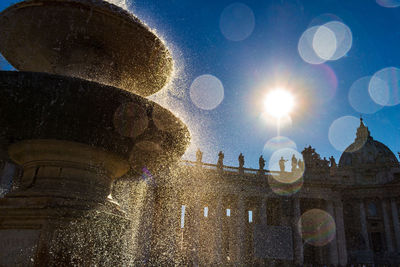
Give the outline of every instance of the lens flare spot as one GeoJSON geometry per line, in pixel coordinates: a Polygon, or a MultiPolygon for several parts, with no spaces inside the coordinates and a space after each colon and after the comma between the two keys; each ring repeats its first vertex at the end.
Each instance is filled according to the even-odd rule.
{"type": "Polygon", "coordinates": [[[304,241],[310,245],[319,247],[324,246],[331,242],[335,238],[336,232],[336,227],[335,222],[332,216],[328,212],[318,209],[312,209],[305,212],[300,218],[298,224],[298,230],[304,241]]]}
{"type": "Polygon", "coordinates": [[[382,69],[374,74],[370,81],[368,90],[370,95],[374,102],[380,105],[385,106],[392,106],[396,105],[400,103],[400,69],[393,67],[390,67],[382,69]]]}
{"type": "Polygon", "coordinates": [[[321,64],[328,60],[336,60],[345,56],[352,46],[352,34],[350,28],[340,21],[331,21],[319,26],[313,26],[307,29],[302,35],[299,40],[298,49],[299,54],[304,61],[311,64],[321,64]]]}
{"type": "Polygon", "coordinates": [[[370,82],[371,76],[366,76],[359,79],[353,83],[349,91],[348,97],[350,105],[357,111],[363,113],[368,114],[372,114],[378,111],[384,107],[376,103],[370,96],[368,88],[370,82]]]}
{"type": "Polygon", "coordinates": [[[320,28],[317,26],[313,26],[305,31],[301,36],[298,43],[298,51],[301,58],[306,62],[310,64],[321,64],[325,62],[326,60],[318,56],[313,47],[313,42],[314,36],[317,31],[320,28]]]}
{"type": "Polygon", "coordinates": [[[209,74],[205,74],[200,76],[195,79],[191,85],[190,90],[190,97],[193,103],[198,107],[205,110],[211,110],[216,108],[222,101],[224,97],[224,88],[222,83],[219,79],[214,76],[209,74]]]}
{"type": "Polygon", "coordinates": [[[298,179],[292,183],[283,183],[273,177],[275,176],[268,176],[268,182],[271,189],[275,194],[282,196],[290,196],[296,194],[302,187],[304,182],[303,177],[302,177],[298,179]]]}
{"type": "Polygon", "coordinates": [[[242,41],[250,36],[254,29],[255,23],[255,19],[254,14],[251,8],[246,5],[242,3],[233,3],[225,8],[222,13],[220,19],[220,29],[225,38],[232,41],[242,41]]]}
{"type": "Polygon", "coordinates": [[[400,0],[376,0],[376,3],[383,7],[390,8],[395,8],[400,6],[400,0]]]}
{"type": "Polygon", "coordinates": [[[275,151],[271,156],[269,162],[268,169],[275,172],[272,173],[272,175],[275,180],[281,183],[291,184],[295,182],[302,177],[304,170],[300,168],[298,164],[299,160],[304,162],[302,154],[296,150],[291,148],[285,148],[275,151]]]}
{"type": "Polygon", "coordinates": [[[289,138],[284,136],[277,136],[268,140],[265,144],[263,150],[263,154],[265,155],[281,149],[288,148],[296,150],[297,148],[297,146],[295,142],[289,138]]]}
{"type": "Polygon", "coordinates": [[[359,119],[353,116],[344,116],[334,120],[329,129],[328,137],[330,142],[335,149],[339,151],[343,151],[353,142],[355,138],[354,134],[360,123],[359,119]]]}
{"type": "Polygon", "coordinates": [[[113,121],[114,126],[118,133],[124,136],[133,138],[138,136],[142,134],[146,130],[148,126],[148,119],[147,114],[145,108],[137,104],[132,102],[128,102],[123,104],[115,111],[113,121]]]}
{"type": "Polygon", "coordinates": [[[337,60],[341,58],[346,55],[351,48],[352,46],[352,39],[353,41],[352,33],[349,27],[343,23],[338,21],[332,21],[323,25],[323,27],[326,27],[334,33],[336,42],[336,46],[335,53],[328,59],[331,60],[337,60]]]}
{"type": "Polygon", "coordinates": [[[319,57],[325,60],[328,60],[332,58],[332,57],[335,53],[337,48],[336,43],[337,43],[335,33],[333,32],[328,28],[324,26],[320,26],[317,30],[314,35],[312,45],[315,52],[319,57]]]}

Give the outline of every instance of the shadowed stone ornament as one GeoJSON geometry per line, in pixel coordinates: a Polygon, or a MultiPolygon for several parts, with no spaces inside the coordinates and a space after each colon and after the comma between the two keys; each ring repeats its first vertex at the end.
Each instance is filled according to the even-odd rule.
{"type": "Polygon", "coordinates": [[[12,65],[23,72],[0,72],[0,137],[2,149],[8,151],[9,157],[24,168],[20,188],[8,194],[0,203],[0,266],[67,266],[76,265],[129,266],[132,261],[128,230],[130,225],[125,213],[110,196],[112,181],[128,172],[139,173],[144,166],[153,172],[164,167],[181,157],[189,142],[189,133],[185,125],[170,112],[157,104],[142,97],[158,91],[166,84],[172,71],[172,59],[164,44],[139,20],[120,8],[104,1],[41,0],[19,2],[0,13],[0,51],[12,65]]]}

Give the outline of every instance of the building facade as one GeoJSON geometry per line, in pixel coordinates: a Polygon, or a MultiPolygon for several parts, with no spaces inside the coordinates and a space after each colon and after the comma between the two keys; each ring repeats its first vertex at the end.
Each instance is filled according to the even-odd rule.
{"type": "MultiPolygon", "coordinates": [[[[217,164],[203,163],[201,151],[197,152],[197,161],[183,161],[154,176],[146,169],[139,180],[136,174],[130,174],[115,185],[114,194],[133,222],[133,245],[138,265],[170,265],[208,266],[212,265],[243,266],[348,266],[360,264],[373,265],[400,265],[400,224],[399,220],[400,194],[400,169],[397,159],[387,146],[373,139],[368,129],[361,119],[355,140],[343,153],[337,165],[334,159],[322,159],[311,146],[302,151],[303,161],[292,161],[292,170],[264,171],[264,161],[260,157],[260,169],[245,169],[243,154],[239,158],[239,167],[231,167],[223,165],[223,155],[221,151],[217,164]]],[[[18,186],[18,168],[4,159],[0,183],[3,195],[12,188],[10,177],[14,177],[14,186],[18,186]]]]}
{"type": "Polygon", "coordinates": [[[179,204],[175,205],[175,232],[177,249],[181,252],[186,261],[200,266],[218,264],[229,265],[286,266],[342,266],[362,264],[396,265],[400,264],[400,225],[399,221],[400,173],[399,164],[395,156],[387,146],[373,139],[368,129],[361,119],[355,140],[343,153],[337,165],[332,157],[329,161],[320,157],[311,146],[302,151],[305,168],[299,164],[290,171],[273,172],[260,169],[245,169],[239,156],[239,167],[230,167],[224,166],[220,156],[217,165],[201,163],[201,154],[197,154],[197,162],[184,161],[171,175],[178,178],[177,185],[180,189],[175,198],[179,204]],[[295,173],[300,171],[301,175],[295,173]]]}

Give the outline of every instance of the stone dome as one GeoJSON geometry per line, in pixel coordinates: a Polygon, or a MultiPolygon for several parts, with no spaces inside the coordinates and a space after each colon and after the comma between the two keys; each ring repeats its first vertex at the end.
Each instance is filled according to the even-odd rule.
{"type": "Polygon", "coordinates": [[[350,145],[346,149],[341,156],[339,162],[339,167],[357,167],[366,166],[370,167],[379,166],[394,166],[398,165],[397,159],[393,152],[385,145],[382,143],[373,139],[368,129],[364,124],[362,119],[360,119],[360,125],[357,130],[355,141],[350,145]]]}

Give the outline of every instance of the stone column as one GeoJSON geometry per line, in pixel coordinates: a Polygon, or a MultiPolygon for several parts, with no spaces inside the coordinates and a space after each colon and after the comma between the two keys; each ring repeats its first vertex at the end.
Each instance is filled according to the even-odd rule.
{"type": "MultiPolygon", "coordinates": [[[[335,232],[335,236],[331,242],[329,244],[329,263],[335,266],[337,266],[339,262],[338,259],[337,237],[337,232],[335,232]]],[[[326,204],[328,204],[326,206],[327,212],[334,218],[335,224],[336,222],[336,217],[334,212],[333,203],[331,200],[328,200],[326,204]]]]}
{"type": "Polygon", "coordinates": [[[346,266],[347,264],[347,252],[345,234],[344,226],[343,213],[343,206],[341,201],[340,200],[336,202],[335,203],[335,207],[336,227],[336,233],[338,249],[339,259],[339,265],[342,266],[346,266]]]}
{"type": "Polygon", "coordinates": [[[365,210],[365,206],[363,200],[361,199],[359,203],[360,209],[360,217],[361,229],[361,233],[365,241],[367,251],[368,250],[370,250],[369,236],[368,235],[367,224],[365,210]]]}
{"type": "Polygon", "coordinates": [[[193,240],[192,244],[193,252],[193,262],[194,266],[199,266],[200,264],[199,258],[200,242],[200,222],[203,215],[202,212],[203,212],[201,204],[201,201],[198,199],[192,199],[192,214],[191,218],[192,224],[192,236],[193,240]]]}
{"type": "Polygon", "coordinates": [[[237,246],[238,251],[237,253],[238,257],[238,261],[240,264],[244,264],[245,256],[245,248],[246,250],[245,241],[245,228],[247,216],[246,217],[245,199],[243,195],[239,195],[238,199],[238,203],[237,234],[237,242],[238,248],[237,246]]]}
{"type": "Polygon", "coordinates": [[[6,161],[2,170],[0,170],[0,196],[1,198],[3,194],[4,195],[9,191],[10,191],[13,186],[15,177],[15,172],[16,168],[15,165],[7,161],[6,161]]]}
{"type": "Polygon", "coordinates": [[[260,215],[260,223],[263,224],[267,224],[267,208],[266,204],[267,198],[265,197],[263,197],[261,202],[260,215]]]}
{"type": "Polygon", "coordinates": [[[292,225],[294,240],[294,245],[295,265],[297,265],[302,266],[304,261],[303,248],[303,244],[301,234],[299,231],[298,227],[298,223],[301,215],[300,204],[300,200],[299,198],[295,198],[293,203],[294,213],[292,225]]]}
{"type": "Polygon", "coordinates": [[[399,220],[397,203],[395,198],[392,198],[391,200],[391,204],[393,223],[394,229],[396,241],[397,248],[397,252],[400,252],[400,225],[399,220]]]}
{"type": "Polygon", "coordinates": [[[224,210],[223,209],[223,205],[222,201],[223,201],[222,197],[218,197],[217,201],[216,214],[216,226],[215,230],[216,244],[216,248],[217,260],[218,264],[222,264],[223,260],[222,239],[223,238],[222,234],[222,230],[223,216],[225,216],[224,210]]]}
{"type": "Polygon", "coordinates": [[[385,233],[387,248],[389,252],[393,252],[394,251],[393,247],[393,243],[392,241],[390,225],[389,218],[387,212],[387,207],[386,200],[384,199],[381,200],[384,225],[385,233]]]}

